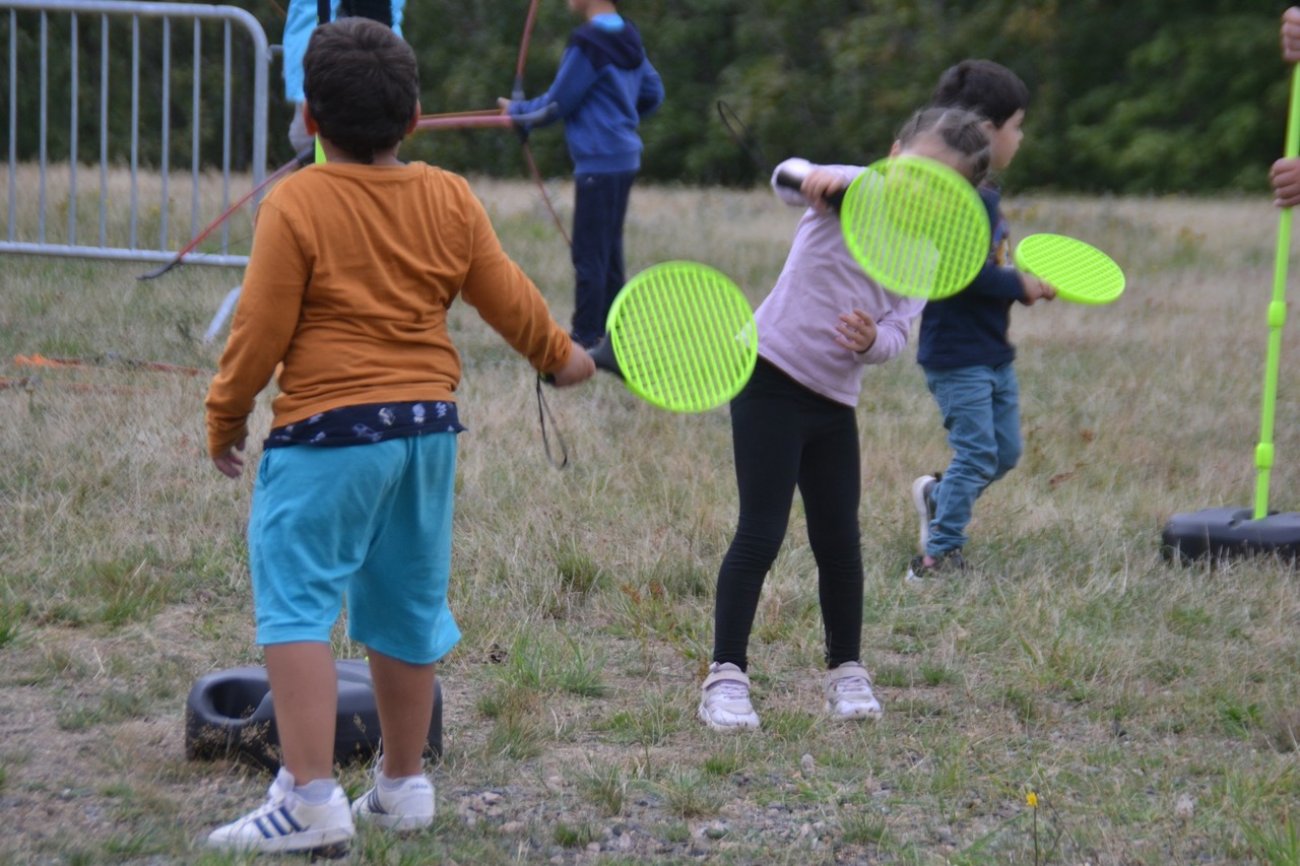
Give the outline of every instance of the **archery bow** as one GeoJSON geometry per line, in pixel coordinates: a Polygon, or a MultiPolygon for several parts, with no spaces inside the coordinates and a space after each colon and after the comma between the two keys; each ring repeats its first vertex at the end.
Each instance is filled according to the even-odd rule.
{"type": "Polygon", "coordinates": [[[173,258],[159,267],[137,277],[140,280],[151,280],[163,275],[177,266],[206,238],[231,216],[265,189],[286,175],[305,165],[310,164],[314,156],[314,148],[306,148],[290,161],[280,167],[247,193],[232,204],[195,235],[173,258]]]}
{"type": "MultiPolygon", "coordinates": [[[[526,124],[517,127],[524,157],[531,176],[539,190],[543,201],[557,229],[567,244],[571,246],[572,242],[551,200],[531,150],[526,124]]],[[[512,101],[519,101],[524,98],[523,77],[540,0],[530,0],[528,11],[520,44],[511,95],[512,101]]]]}

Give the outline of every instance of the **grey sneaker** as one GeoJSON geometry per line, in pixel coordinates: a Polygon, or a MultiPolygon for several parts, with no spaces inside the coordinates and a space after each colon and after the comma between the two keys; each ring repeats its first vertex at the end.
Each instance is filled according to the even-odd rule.
{"type": "Polygon", "coordinates": [[[869,676],[865,668],[858,662],[845,662],[827,673],[824,682],[824,690],[826,701],[826,710],[832,718],[840,720],[879,719],[884,711],[873,693],[869,676]]]}
{"type": "Polygon", "coordinates": [[[320,805],[308,804],[294,792],[294,778],[288,771],[282,768],[271,786],[265,803],[241,818],[212,831],[207,839],[208,847],[244,853],[312,852],[318,856],[339,857],[346,853],[349,841],[354,835],[354,825],[344,790],[336,784],[328,801],[320,805]]]}
{"type": "Polygon", "coordinates": [[[702,685],[698,716],[712,730],[727,732],[760,728],[760,720],[753,707],[750,698],[750,680],[734,663],[710,664],[710,672],[702,685]]]}
{"type": "Polygon", "coordinates": [[[927,565],[923,554],[912,557],[906,577],[907,581],[913,583],[924,583],[929,581],[957,576],[968,569],[968,565],[964,558],[960,549],[953,549],[939,555],[932,564],[927,565]]]}
{"type": "Polygon", "coordinates": [[[941,476],[941,472],[930,475],[924,475],[915,479],[911,487],[911,497],[919,522],[919,550],[923,555],[929,540],[929,527],[935,515],[934,491],[941,476]]]}

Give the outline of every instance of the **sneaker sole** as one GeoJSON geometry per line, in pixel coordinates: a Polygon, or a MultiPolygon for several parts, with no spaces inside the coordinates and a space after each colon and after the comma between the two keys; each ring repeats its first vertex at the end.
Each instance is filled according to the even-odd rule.
{"type": "Polygon", "coordinates": [[[834,720],[850,721],[869,720],[873,721],[878,720],[883,716],[883,709],[868,710],[852,714],[842,714],[835,711],[832,704],[829,700],[825,702],[825,712],[834,720]]]}
{"type": "Polygon", "coordinates": [[[270,853],[299,853],[308,854],[313,858],[338,859],[348,855],[350,848],[350,842],[355,832],[342,827],[330,830],[311,831],[277,839],[267,839],[251,841],[246,844],[232,843],[208,842],[208,848],[241,854],[270,853]]]}
{"type": "Polygon", "coordinates": [[[913,483],[911,489],[911,497],[919,522],[919,553],[924,554],[929,540],[929,526],[930,516],[925,494],[927,483],[934,484],[933,476],[927,476],[918,477],[913,483]]]}
{"type": "Polygon", "coordinates": [[[712,730],[723,733],[731,733],[735,732],[756,730],[760,727],[761,723],[756,720],[753,724],[746,724],[724,725],[713,721],[701,704],[697,711],[697,716],[712,730]]]}
{"type": "Polygon", "coordinates": [[[394,832],[413,832],[429,828],[433,823],[433,816],[406,816],[384,815],[372,813],[359,813],[356,817],[359,822],[394,832]]]}

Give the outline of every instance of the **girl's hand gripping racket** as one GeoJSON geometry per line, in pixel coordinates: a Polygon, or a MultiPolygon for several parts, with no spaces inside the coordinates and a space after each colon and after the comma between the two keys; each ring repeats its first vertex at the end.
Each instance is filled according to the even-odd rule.
{"type": "Polygon", "coordinates": [[[591,353],[598,367],[621,377],[631,391],[657,407],[684,413],[703,412],[728,402],[747,382],[757,362],[757,330],[751,305],[736,284],[718,270],[695,262],[671,261],[646,268],[626,284],[615,299],[606,324],[607,338],[591,353]]]}
{"type": "MultiPolygon", "coordinates": [[[[959,173],[936,160],[910,155],[882,159],[870,165],[854,179],[842,196],[830,196],[827,202],[838,209],[846,247],[865,273],[887,290],[903,296],[938,300],[952,295],[969,286],[989,257],[990,229],[987,211],[972,184],[959,173]]],[[[782,171],[776,183],[798,190],[804,178],[782,171]]]]}
{"type": "Polygon", "coordinates": [[[1027,236],[1017,244],[1014,256],[1017,267],[1055,287],[1058,298],[1076,303],[1097,305],[1110,303],[1117,299],[1125,289],[1126,283],[1123,271],[1108,255],[1083,241],[1056,234],[1040,233],[1027,236]]]}

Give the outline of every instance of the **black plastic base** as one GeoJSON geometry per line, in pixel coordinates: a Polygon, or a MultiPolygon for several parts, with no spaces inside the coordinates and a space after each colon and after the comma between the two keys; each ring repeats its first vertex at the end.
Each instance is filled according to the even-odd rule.
{"type": "MultiPolygon", "coordinates": [[[[242,667],[217,672],[200,678],[193,686],[187,700],[185,719],[185,750],[188,759],[247,758],[273,772],[280,767],[279,744],[267,671],[261,667],[242,667]]],[[[334,759],[339,764],[372,758],[379,749],[381,733],[368,663],[362,659],[336,660],[338,679],[338,702],[334,759]]],[[[440,685],[435,681],[434,705],[427,743],[436,758],[442,753],[442,702],[440,685]]]]}
{"type": "Polygon", "coordinates": [[[1207,558],[1213,559],[1265,555],[1274,555],[1294,561],[1300,554],[1300,512],[1272,513],[1258,520],[1252,519],[1253,508],[1206,508],[1195,512],[1175,514],[1165,526],[1162,535],[1162,546],[1165,557],[1187,563],[1207,558]]]}

